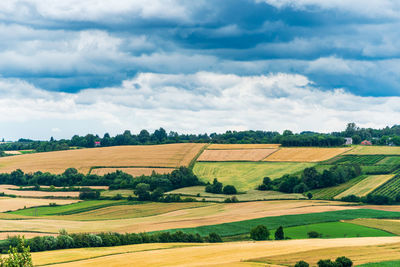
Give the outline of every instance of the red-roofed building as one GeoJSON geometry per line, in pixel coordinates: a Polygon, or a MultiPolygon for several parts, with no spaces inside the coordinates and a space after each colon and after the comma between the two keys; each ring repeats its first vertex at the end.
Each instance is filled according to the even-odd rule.
{"type": "Polygon", "coordinates": [[[95,141],[95,147],[97,147],[101,145],[100,141],[95,141]]]}
{"type": "Polygon", "coordinates": [[[361,145],[368,145],[369,146],[373,144],[369,141],[367,140],[366,140],[365,140],[361,142],[361,145]]]}

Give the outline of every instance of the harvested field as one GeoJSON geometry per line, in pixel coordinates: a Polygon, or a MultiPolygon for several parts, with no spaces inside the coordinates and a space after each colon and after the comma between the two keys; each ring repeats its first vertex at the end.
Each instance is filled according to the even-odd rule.
{"type": "Polygon", "coordinates": [[[55,203],[58,205],[64,205],[78,202],[78,200],[73,200],[53,199],[49,199],[27,198],[13,198],[1,197],[0,200],[0,212],[13,211],[21,209],[33,207],[38,206],[45,206],[50,204],[48,203],[55,203]]]}
{"type": "Polygon", "coordinates": [[[96,221],[96,223],[88,221],[75,221],[63,220],[63,216],[56,217],[25,220],[0,220],[0,231],[33,231],[58,233],[59,229],[63,228],[72,233],[81,232],[99,232],[103,231],[128,232],[156,231],[184,227],[195,227],[205,225],[211,225],[271,216],[277,216],[291,214],[302,214],[329,211],[354,209],[354,207],[348,206],[340,206],[348,203],[326,201],[285,200],[287,201],[278,201],[230,203],[213,204],[209,206],[179,210],[158,215],[139,218],[114,220],[96,221]]]}
{"type": "Polygon", "coordinates": [[[369,227],[370,227],[383,230],[397,235],[400,235],[400,220],[395,220],[375,219],[357,219],[355,220],[348,221],[346,222],[369,227]]]}
{"type": "Polygon", "coordinates": [[[267,200],[300,199],[307,199],[301,194],[288,194],[275,191],[269,191],[249,190],[245,193],[233,195],[216,194],[205,192],[205,186],[194,186],[192,187],[188,187],[175,190],[166,193],[169,194],[179,194],[183,196],[191,197],[200,200],[205,199],[206,201],[210,201],[223,202],[226,198],[230,198],[234,196],[240,201],[246,201],[267,200]]]}
{"type": "MultiPolygon", "coordinates": [[[[341,251],[352,251],[352,247],[368,244],[372,246],[390,247],[392,252],[399,246],[400,237],[377,237],[373,238],[357,238],[314,240],[286,240],[280,241],[242,242],[238,242],[215,244],[205,244],[193,245],[187,244],[185,247],[154,250],[150,248],[146,251],[142,248],[140,252],[109,252],[109,250],[117,250],[121,247],[107,248],[101,248],[103,254],[98,254],[91,259],[75,261],[70,259],[68,263],[54,266],[131,266],[133,262],[138,266],[235,266],[240,263],[243,264],[237,266],[250,266],[254,263],[242,261],[248,261],[254,258],[269,257],[284,255],[287,257],[296,253],[303,252],[310,252],[312,255],[316,249],[328,249],[337,248],[341,251]]],[[[53,252],[47,252],[33,253],[34,264],[45,264],[61,261],[63,256],[61,256],[62,251],[55,251],[53,252]],[[41,255],[42,258],[37,257],[41,255]]],[[[77,255],[83,256],[87,252],[91,253],[89,249],[70,250],[64,251],[71,258],[77,255]]],[[[382,255],[378,259],[386,255],[392,258],[400,257],[400,253],[392,253],[391,257],[388,254],[389,249],[383,250],[381,250],[382,255]]],[[[143,246],[143,245],[127,246],[128,247],[143,246]]]]}
{"type": "Polygon", "coordinates": [[[400,243],[376,244],[368,242],[362,243],[365,238],[360,238],[360,241],[358,245],[342,247],[340,246],[333,248],[316,249],[303,252],[293,253],[270,257],[254,259],[251,261],[282,265],[289,266],[287,265],[293,266],[297,261],[302,260],[308,262],[312,266],[316,266],[316,263],[321,259],[329,259],[334,260],[338,257],[345,256],[351,259],[355,265],[366,263],[400,259],[400,253],[394,253],[396,252],[400,252],[400,243]]]}
{"type": "Polygon", "coordinates": [[[5,151],[3,152],[7,155],[20,155],[23,154],[19,151],[5,151]]]}
{"type": "Polygon", "coordinates": [[[278,162],[202,162],[197,162],[194,167],[193,171],[201,180],[212,182],[214,178],[216,178],[225,185],[228,184],[234,185],[239,191],[247,191],[255,188],[262,183],[262,179],[267,176],[272,179],[279,178],[284,175],[298,172],[308,167],[311,167],[315,164],[311,163],[278,162]]]}
{"type": "Polygon", "coordinates": [[[0,185],[0,192],[2,192],[5,194],[9,195],[13,195],[21,197],[34,197],[38,198],[49,197],[60,197],[64,198],[67,197],[71,197],[75,198],[79,197],[79,192],[75,191],[71,192],[62,192],[58,191],[58,192],[37,191],[31,190],[33,191],[17,190],[12,190],[15,189],[19,189],[19,186],[9,185],[0,185]]]}
{"type": "Polygon", "coordinates": [[[279,148],[280,146],[280,144],[212,144],[207,147],[207,150],[218,150],[220,149],[225,150],[234,149],[232,150],[241,149],[258,149],[275,148],[279,148]]]}
{"type": "Polygon", "coordinates": [[[255,161],[260,161],[262,160],[277,150],[275,149],[253,149],[223,150],[204,150],[203,152],[197,160],[198,161],[255,161]]]}
{"type": "Polygon", "coordinates": [[[400,155],[400,147],[386,146],[355,146],[352,150],[347,152],[346,154],[363,155],[378,155],[376,154],[383,155],[400,155]]]}
{"type": "Polygon", "coordinates": [[[148,176],[152,174],[154,170],[154,172],[160,174],[164,174],[171,173],[176,168],[96,168],[91,171],[91,174],[102,175],[115,172],[118,170],[122,171],[135,177],[143,175],[148,176]]]}
{"type": "Polygon", "coordinates": [[[26,239],[35,238],[33,237],[42,236],[56,236],[59,234],[44,233],[26,232],[0,232],[0,240],[4,240],[9,238],[7,237],[19,236],[23,237],[22,236],[26,239]]]}
{"type": "Polygon", "coordinates": [[[355,195],[359,197],[365,196],[392,178],[393,178],[394,175],[371,175],[373,176],[369,176],[353,186],[348,189],[340,194],[334,197],[336,199],[340,199],[343,197],[350,195],[355,195]]]}
{"type": "Polygon", "coordinates": [[[297,147],[295,148],[281,148],[276,152],[272,154],[263,161],[267,161],[294,162],[317,162],[324,161],[339,155],[351,149],[347,147],[339,148],[328,148],[306,147],[297,147]]]}
{"type": "Polygon", "coordinates": [[[88,173],[91,167],[97,166],[108,167],[168,167],[173,168],[181,166],[188,166],[192,160],[204,146],[204,144],[182,143],[180,144],[173,144],[145,146],[120,146],[83,149],[60,151],[40,153],[21,155],[17,157],[6,157],[0,158],[0,172],[11,172],[19,168],[25,172],[46,171],[53,173],[62,173],[68,168],[72,167],[77,169],[83,173],[88,173]]]}

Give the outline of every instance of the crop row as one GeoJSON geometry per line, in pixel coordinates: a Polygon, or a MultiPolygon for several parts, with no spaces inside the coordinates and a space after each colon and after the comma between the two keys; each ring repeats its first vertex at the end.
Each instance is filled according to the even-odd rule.
{"type": "Polygon", "coordinates": [[[384,184],[373,191],[372,194],[377,195],[382,195],[394,198],[400,193],[400,175],[396,175],[396,176],[388,181],[384,184]]]}
{"type": "Polygon", "coordinates": [[[352,164],[369,165],[373,165],[384,159],[386,157],[383,155],[362,155],[358,156],[354,155],[351,155],[347,156],[343,156],[338,158],[334,163],[339,164],[352,164]]]}

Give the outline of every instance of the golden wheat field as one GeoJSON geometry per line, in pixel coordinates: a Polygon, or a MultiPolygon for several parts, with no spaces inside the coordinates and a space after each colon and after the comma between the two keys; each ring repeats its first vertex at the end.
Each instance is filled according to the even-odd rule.
{"type": "Polygon", "coordinates": [[[289,253],[277,256],[254,259],[252,261],[288,266],[293,266],[297,261],[302,260],[306,261],[312,266],[316,266],[318,261],[321,259],[329,259],[334,260],[338,257],[345,256],[351,259],[355,265],[373,262],[389,261],[394,260],[400,260],[400,243],[376,244],[368,242],[362,243],[360,242],[359,246],[352,246],[328,248],[317,249],[303,252],[293,253],[289,253]]]}
{"type": "Polygon", "coordinates": [[[172,211],[168,209],[163,213],[160,205],[161,214],[137,218],[133,218],[109,220],[85,221],[68,220],[68,216],[59,216],[35,218],[32,217],[28,220],[0,220],[0,231],[32,231],[43,232],[44,228],[46,232],[57,233],[61,229],[66,229],[69,233],[86,232],[99,232],[108,231],[124,233],[127,232],[146,232],[179,228],[193,227],[239,221],[264,217],[297,214],[301,214],[340,210],[358,209],[358,206],[347,206],[346,203],[333,201],[284,200],[286,201],[267,201],[232,203],[212,203],[203,207],[198,207],[186,208],[172,211]]]}
{"type": "Polygon", "coordinates": [[[31,197],[35,198],[52,197],[72,197],[76,198],[79,196],[79,192],[63,192],[59,191],[57,192],[37,191],[31,190],[33,191],[17,190],[12,190],[15,189],[19,189],[19,187],[18,186],[10,185],[0,185],[0,192],[2,192],[8,195],[14,195],[20,197],[31,197]]]}
{"type": "Polygon", "coordinates": [[[280,147],[280,144],[212,144],[207,147],[208,150],[216,150],[220,149],[225,150],[232,149],[236,150],[237,149],[259,149],[276,148],[280,147]]]}
{"type": "Polygon", "coordinates": [[[347,222],[356,224],[382,230],[393,233],[399,235],[400,235],[400,220],[382,219],[368,219],[364,218],[362,219],[357,219],[349,221],[345,221],[347,222]]]}
{"type": "Polygon", "coordinates": [[[121,146],[71,150],[30,154],[0,158],[0,172],[10,172],[16,169],[20,169],[25,172],[46,171],[53,173],[62,173],[68,168],[72,167],[77,169],[83,173],[88,173],[91,167],[95,166],[114,167],[168,167],[173,168],[181,166],[188,166],[191,161],[200,151],[205,144],[182,143],[180,144],[173,144],[146,146],[121,146]]]}
{"type": "Polygon", "coordinates": [[[148,176],[152,174],[154,170],[154,172],[160,174],[164,174],[171,173],[176,168],[96,168],[91,171],[91,174],[102,175],[109,174],[107,173],[112,173],[118,170],[122,171],[135,177],[138,176],[144,175],[148,176]]]}
{"type": "Polygon", "coordinates": [[[392,174],[388,174],[390,175],[373,175],[369,176],[361,181],[340,194],[334,197],[336,199],[341,199],[341,198],[346,196],[353,195],[360,197],[366,196],[376,188],[377,188],[389,180],[395,175],[392,174]]]}
{"type": "Polygon", "coordinates": [[[23,237],[26,239],[35,238],[33,237],[42,236],[57,236],[57,234],[45,233],[26,232],[1,232],[0,235],[0,240],[4,240],[8,238],[9,237],[18,236],[23,237]]]}
{"type": "Polygon", "coordinates": [[[264,161],[278,161],[285,162],[289,161],[298,162],[315,162],[324,161],[346,152],[351,149],[347,147],[343,148],[327,148],[307,147],[303,147],[299,148],[297,147],[295,148],[281,148],[277,151],[266,158],[264,161]]]}
{"type": "MultiPolygon", "coordinates": [[[[380,254],[374,253],[376,261],[386,256],[392,259],[399,259],[400,253],[393,253],[394,250],[399,249],[400,237],[375,237],[373,238],[352,238],[289,240],[277,241],[262,241],[256,242],[250,241],[213,244],[186,244],[186,246],[176,247],[172,247],[180,244],[163,244],[166,246],[158,249],[157,244],[153,244],[153,247],[148,247],[147,250],[143,249],[143,245],[137,245],[122,247],[106,248],[102,248],[102,251],[86,249],[77,249],[65,251],[65,256],[60,255],[61,251],[33,253],[33,263],[39,265],[67,261],[69,263],[53,265],[54,266],[167,266],[233,266],[241,263],[241,266],[254,266],[252,259],[262,259],[277,256],[283,260],[296,254],[306,257],[308,254],[320,256],[325,255],[314,253],[325,250],[337,249],[338,253],[356,252],[363,244],[370,244],[364,251],[367,253],[375,248],[381,247],[380,254]],[[137,251],[129,251],[129,249],[134,250],[136,246],[137,251]]],[[[355,262],[361,262],[354,254],[355,262]]],[[[369,260],[375,260],[367,255],[366,255],[369,260]]]]}
{"type": "Polygon", "coordinates": [[[364,155],[375,155],[379,154],[386,155],[400,155],[400,147],[386,146],[356,146],[352,149],[344,154],[364,155]]]}
{"type": "Polygon", "coordinates": [[[228,150],[204,150],[198,159],[198,161],[261,161],[269,155],[276,151],[276,149],[241,149],[235,150],[232,149],[228,150]]]}
{"type": "Polygon", "coordinates": [[[28,208],[30,207],[41,206],[49,205],[51,203],[55,203],[59,205],[64,205],[74,203],[79,201],[80,200],[64,199],[51,199],[29,198],[15,198],[1,197],[0,200],[0,212],[12,211],[22,209],[25,207],[28,208]]]}

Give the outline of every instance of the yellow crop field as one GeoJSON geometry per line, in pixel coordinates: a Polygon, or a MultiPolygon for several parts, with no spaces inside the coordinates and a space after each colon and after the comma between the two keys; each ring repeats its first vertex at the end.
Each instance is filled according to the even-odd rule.
{"type": "Polygon", "coordinates": [[[2,192],[9,195],[14,195],[22,197],[31,197],[35,198],[41,197],[39,198],[48,197],[79,197],[79,192],[60,192],[62,191],[57,192],[37,191],[31,190],[33,191],[17,190],[12,190],[15,189],[19,189],[19,187],[18,186],[10,185],[0,185],[0,192],[2,192]]]}
{"type": "Polygon", "coordinates": [[[350,195],[355,195],[359,197],[365,196],[376,188],[380,186],[393,177],[392,173],[389,175],[373,175],[366,178],[361,181],[340,194],[334,197],[336,199],[340,199],[343,197],[350,195]]]}
{"type": "Polygon", "coordinates": [[[83,173],[87,173],[91,167],[97,166],[112,167],[168,167],[173,168],[181,166],[188,166],[191,161],[199,152],[205,144],[182,143],[180,144],[173,144],[146,146],[120,146],[83,149],[60,151],[30,154],[0,158],[0,172],[10,172],[16,169],[20,169],[25,172],[46,171],[54,173],[61,173],[71,166],[83,173]]]}
{"type": "Polygon", "coordinates": [[[269,155],[276,151],[276,149],[239,149],[235,150],[231,149],[232,150],[204,150],[198,159],[198,161],[261,161],[269,155]]]}
{"type": "Polygon", "coordinates": [[[384,146],[355,146],[354,148],[346,153],[344,154],[364,155],[374,155],[378,154],[389,155],[400,155],[400,147],[384,146]]]}
{"type": "Polygon", "coordinates": [[[267,157],[264,161],[278,161],[285,162],[289,161],[298,162],[315,162],[324,161],[346,152],[351,149],[347,147],[339,148],[328,148],[306,147],[297,147],[295,148],[281,148],[276,152],[267,157]]]}
{"type": "Polygon", "coordinates": [[[369,227],[377,229],[379,229],[395,234],[400,235],[400,220],[396,220],[376,219],[355,219],[357,220],[345,221],[347,222],[369,227]]]}
{"type": "Polygon", "coordinates": [[[189,202],[185,203],[175,203],[172,205],[169,203],[149,203],[137,205],[130,205],[112,206],[79,213],[70,215],[66,215],[62,216],[62,220],[83,220],[81,221],[90,220],[112,220],[119,219],[136,218],[159,215],[175,211],[188,209],[208,206],[213,204],[210,203],[196,202],[189,202]]]}
{"type": "MultiPolygon", "coordinates": [[[[369,260],[382,259],[385,255],[390,259],[400,259],[400,253],[392,253],[400,247],[400,237],[376,237],[374,238],[354,238],[290,240],[274,241],[264,241],[254,242],[250,241],[213,244],[185,244],[188,246],[176,247],[166,247],[158,249],[154,247],[147,250],[141,249],[143,245],[138,245],[128,246],[132,249],[138,247],[138,251],[118,251],[123,249],[119,247],[109,248],[104,248],[95,255],[91,255],[89,249],[76,249],[64,251],[66,256],[61,255],[62,251],[33,253],[33,262],[38,265],[67,261],[69,263],[53,265],[57,266],[169,266],[233,266],[242,264],[237,266],[255,266],[251,259],[279,256],[284,260],[294,254],[300,254],[306,256],[310,255],[316,257],[321,257],[325,251],[336,249],[340,253],[355,253],[357,249],[363,248],[362,245],[369,244],[365,249],[365,253],[372,252],[374,248],[383,247],[378,251],[382,254],[373,253],[378,257],[374,259],[368,255],[364,256],[369,260]],[[85,251],[89,253],[86,257],[85,251]],[[79,260],[80,256],[84,260],[79,260]],[[321,254],[315,253],[321,251],[321,254]],[[391,255],[389,252],[391,248],[391,255]]],[[[354,255],[351,259],[355,258],[356,263],[359,263],[360,256],[354,255]]]]}
{"type": "Polygon", "coordinates": [[[389,261],[394,260],[400,260],[400,253],[395,253],[400,251],[400,243],[376,244],[367,242],[363,243],[359,242],[359,246],[351,246],[316,249],[302,252],[286,254],[277,256],[254,259],[252,261],[288,266],[293,266],[297,261],[302,260],[306,261],[312,266],[316,266],[318,261],[321,259],[329,259],[334,260],[338,257],[345,256],[351,259],[355,265],[373,262],[389,261]]]}
{"type": "Polygon", "coordinates": [[[55,203],[59,205],[64,205],[73,203],[78,202],[78,200],[64,199],[50,199],[28,198],[13,198],[1,197],[0,200],[0,212],[12,211],[22,209],[25,207],[28,208],[30,207],[41,206],[49,205],[49,203],[55,203]]]}
{"type": "Polygon", "coordinates": [[[234,149],[232,150],[241,149],[258,149],[275,148],[279,148],[280,146],[280,144],[212,144],[207,147],[208,150],[218,150],[220,149],[225,150],[234,149]]]}
{"type": "Polygon", "coordinates": [[[157,215],[137,218],[133,218],[110,220],[99,220],[94,223],[91,221],[81,221],[67,220],[68,216],[57,216],[36,218],[32,218],[28,220],[6,220],[0,219],[0,231],[30,231],[58,233],[59,229],[66,229],[69,233],[86,232],[99,232],[108,231],[125,233],[126,232],[146,232],[178,228],[194,227],[206,225],[218,224],[272,216],[276,216],[292,214],[301,214],[321,212],[337,210],[345,210],[356,209],[359,207],[347,206],[343,202],[329,201],[288,200],[282,201],[267,201],[232,203],[214,203],[201,207],[184,208],[179,210],[165,212],[157,215]]]}
{"type": "Polygon", "coordinates": [[[19,236],[23,237],[26,239],[35,238],[33,237],[42,236],[57,236],[57,234],[42,233],[28,232],[1,232],[0,235],[0,240],[4,240],[8,238],[8,237],[19,236]]]}
{"type": "Polygon", "coordinates": [[[156,173],[160,174],[164,174],[171,173],[176,168],[96,168],[91,171],[91,174],[102,175],[109,174],[107,173],[112,173],[118,170],[122,171],[135,177],[138,176],[144,175],[148,176],[152,174],[153,170],[156,173]]]}

